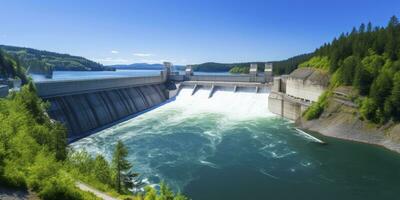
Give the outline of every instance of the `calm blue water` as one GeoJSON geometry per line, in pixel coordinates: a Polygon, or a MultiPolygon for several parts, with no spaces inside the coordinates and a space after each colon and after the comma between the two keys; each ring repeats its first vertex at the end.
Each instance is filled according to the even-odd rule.
{"type": "Polygon", "coordinates": [[[46,78],[42,75],[35,74],[31,75],[34,80],[37,81],[42,81],[63,80],[67,80],[88,79],[106,78],[115,77],[128,77],[149,76],[153,76],[160,75],[161,71],[157,70],[117,70],[115,71],[55,71],[54,70],[52,79],[48,79],[46,78]]]}
{"type": "MultiPolygon", "coordinates": [[[[36,81],[42,81],[63,80],[67,80],[90,79],[104,78],[117,77],[127,77],[150,76],[155,76],[160,75],[161,71],[159,70],[117,70],[115,71],[54,71],[52,79],[48,79],[44,76],[39,74],[31,74],[31,77],[36,81]]],[[[229,75],[229,72],[195,72],[194,75],[229,75]]],[[[180,74],[185,74],[181,70],[180,74]]]]}

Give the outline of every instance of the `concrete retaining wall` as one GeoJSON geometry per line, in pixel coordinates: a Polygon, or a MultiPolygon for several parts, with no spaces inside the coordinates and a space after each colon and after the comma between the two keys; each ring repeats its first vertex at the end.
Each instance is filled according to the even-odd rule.
{"type": "Polygon", "coordinates": [[[70,95],[77,94],[114,89],[131,87],[149,85],[160,84],[165,82],[165,78],[161,76],[151,76],[147,77],[130,77],[108,78],[96,79],[74,80],[51,81],[35,82],[35,83],[39,96],[47,98],[50,97],[70,95]]]}
{"type": "Polygon", "coordinates": [[[315,85],[311,83],[308,81],[304,81],[300,79],[289,78],[287,79],[286,88],[286,94],[293,96],[297,98],[308,100],[314,102],[316,102],[321,94],[325,91],[325,88],[319,85],[315,85]]]}
{"type": "Polygon", "coordinates": [[[292,98],[287,96],[283,93],[271,92],[269,96],[268,102],[268,106],[269,110],[273,113],[294,121],[298,119],[306,109],[311,105],[306,102],[303,102],[292,98]]]}
{"type": "Polygon", "coordinates": [[[274,92],[272,92],[269,94],[268,103],[268,107],[269,111],[273,113],[278,115],[283,116],[283,99],[282,95],[279,94],[274,92]]]}

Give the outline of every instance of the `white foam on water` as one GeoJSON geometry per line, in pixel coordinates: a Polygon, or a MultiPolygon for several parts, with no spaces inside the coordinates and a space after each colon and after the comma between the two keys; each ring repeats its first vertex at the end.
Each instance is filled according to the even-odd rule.
{"type": "Polygon", "coordinates": [[[219,166],[211,162],[206,161],[204,160],[200,160],[200,163],[209,167],[218,169],[219,167],[219,166]]]}
{"type": "Polygon", "coordinates": [[[183,117],[200,113],[216,113],[224,115],[229,120],[245,120],[260,117],[272,117],[277,116],[268,110],[268,99],[269,93],[265,92],[263,93],[247,92],[234,92],[230,90],[217,89],[211,98],[209,98],[210,89],[199,88],[192,96],[192,88],[183,87],[180,91],[175,101],[168,104],[164,107],[176,107],[183,110],[183,117]]]}
{"type": "Polygon", "coordinates": [[[322,143],[326,143],[321,140],[309,134],[304,131],[301,130],[297,128],[294,128],[299,134],[308,139],[315,142],[322,143]]]}
{"type": "Polygon", "coordinates": [[[279,178],[269,173],[264,169],[260,169],[259,171],[261,171],[259,172],[265,175],[274,179],[279,179],[279,178]]]}

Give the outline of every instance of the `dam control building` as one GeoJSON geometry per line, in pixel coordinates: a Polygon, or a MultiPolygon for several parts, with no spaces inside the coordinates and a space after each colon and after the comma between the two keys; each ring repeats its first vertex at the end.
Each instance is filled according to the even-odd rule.
{"type": "Polygon", "coordinates": [[[322,71],[316,69],[308,68],[298,68],[289,75],[285,75],[278,77],[274,77],[273,82],[272,90],[269,96],[268,103],[268,107],[271,112],[291,120],[297,120],[302,114],[311,104],[311,103],[316,102],[328,86],[329,82],[329,78],[328,74],[322,71]]]}

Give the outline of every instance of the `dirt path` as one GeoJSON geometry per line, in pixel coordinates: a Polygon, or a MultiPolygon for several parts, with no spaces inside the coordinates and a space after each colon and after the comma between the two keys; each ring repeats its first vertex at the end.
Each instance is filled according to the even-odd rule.
{"type": "Polygon", "coordinates": [[[117,200],[119,199],[109,196],[111,195],[105,194],[105,193],[91,187],[81,182],[76,182],[76,186],[80,189],[84,191],[90,192],[94,194],[96,196],[102,199],[107,200],[117,200]]]}

